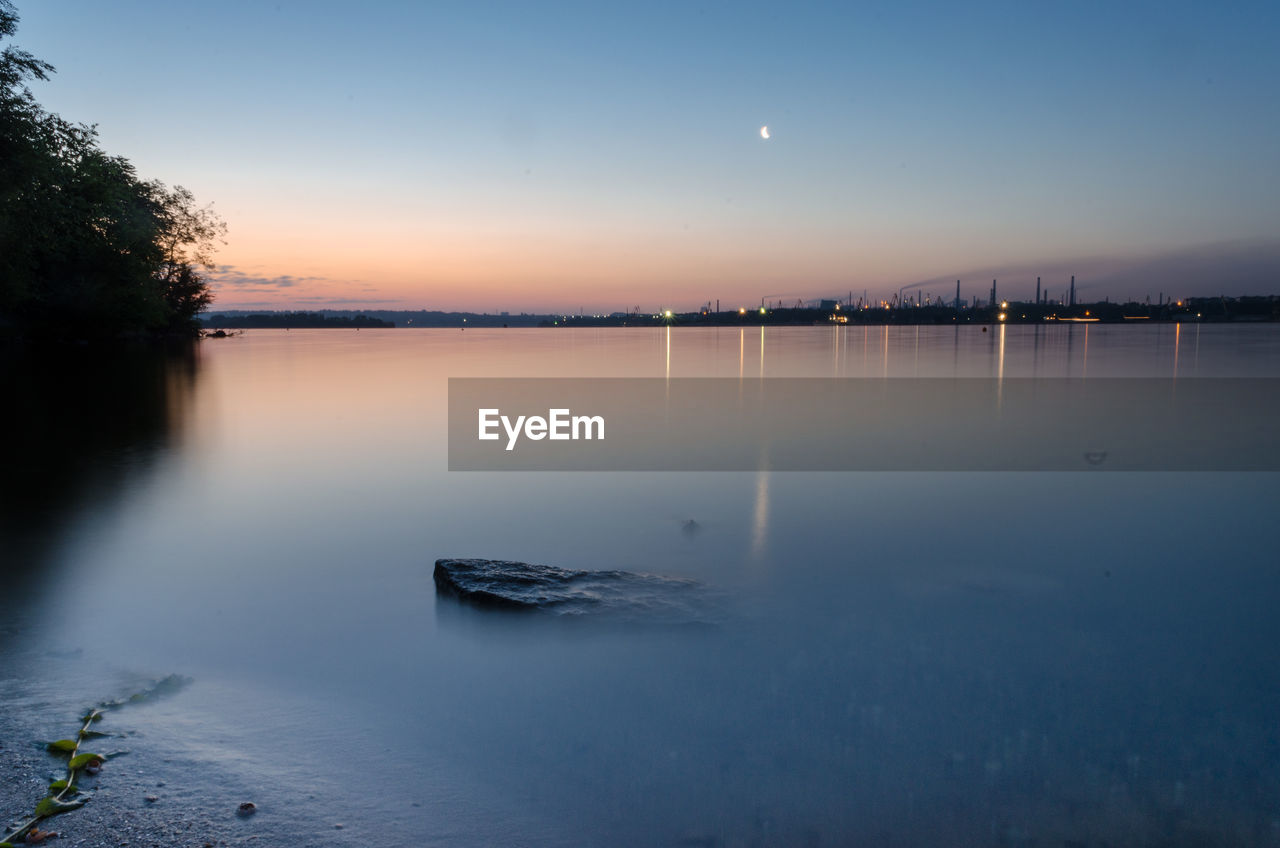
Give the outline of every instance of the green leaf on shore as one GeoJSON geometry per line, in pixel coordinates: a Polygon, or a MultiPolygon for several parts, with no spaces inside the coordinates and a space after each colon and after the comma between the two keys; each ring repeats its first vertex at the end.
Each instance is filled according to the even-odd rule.
{"type": "Polygon", "coordinates": [[[78,755],[70,760],[69,767],[72,771],[77,770],[94,763],[100,764],[106,760],[99,754],[86,752],[78,755]]]}
{"type": "MultiPolygon", "coordinates": [[[[0,848],[14,848],[12,840],[17,839],[20,843],[37,842],[57,834],[35,830],[35,825],[42,819],[80,808],[90,799],[75,783],[81,770],[88,769],[95,773],[107,760],[130,753],[127,749],[110,751],[105,753],[87,752],[77,753],[83,740],[129,734],[110,734],[89,729],[92,723],[104,719],[102,709],[111,709],[133,701],[144,701],[154,696],[171,694],[191,683],[190,679],[175,675],[170,675],[130,698],[102,704],[101,708],[92,709],[82,716],[76,739],[61,739],[50,742],[32,739],[30,743],[34,747],[69,758],[67,778],[53,780],[48,787],[48,795],[39,801],[34,810],[34,816],[24,824],[12,824],[0,832],[0,848]]],[[[9,0],[0,0],[1,11],[9,0]]]]}
{"type": "Polygon", "coordinates": [[[60,800],[52,796],[48,796],[41,800],[36,806],[35,811],[35,815],[42,817],[47,817],[77,809],[85,804],[84,800],[67,802],[60,800]]]}

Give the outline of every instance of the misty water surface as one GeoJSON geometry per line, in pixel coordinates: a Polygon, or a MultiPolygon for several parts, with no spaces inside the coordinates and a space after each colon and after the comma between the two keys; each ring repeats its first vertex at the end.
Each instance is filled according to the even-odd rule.
{"type": "Polygon", "coordinates": [[[129,714],[133,770],[199,763],[165,801],[218,814],[251,797],[262,811],[234,834],[321,844],[559,845],[1128,844],[1280,844],[1280,616],[1273,522],[1280,490],[1275,474],[755,473],[446,473],[445,390],[448,376],[982,376],[1280,376],[1280,334],[1274,326],[1099,327],[710,329],[265,331],[200,344],[190,355],[7,363],[4,389],[21,402],[2,527],[9,613],[0,629],[0,670],[14,733],[52,734],[81,707],[171,672],[194,678],[180,695],[129,714]],[[715,622],[694,627],[598,622],[580,626],[475,611],[437,597],[430,573],[437,557],[505,558],[585,570],[622,569],[698,580],[715,593],[715,622]]]}

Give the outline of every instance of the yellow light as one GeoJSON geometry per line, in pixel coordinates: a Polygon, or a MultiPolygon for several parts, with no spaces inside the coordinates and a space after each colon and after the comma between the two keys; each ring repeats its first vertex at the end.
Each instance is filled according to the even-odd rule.
{"type": "Polygon", "coordinates": [[[1085,315],[1086,317],[1090,315],[1090,312],[1087,310],[1086,309],[1085,315]]]}
{"type": "Polygon", "coordinates": [[[739,310],[739,314],[741,315],[745,315],[746,313],[746,309],[744,308],[740,308],[739,310]]]}
{"type": "Polygon", "coordinates": [[[1002,310],[1003,309],[1007,309],[1008,307],[1008,303],[1007,301],[1003,301],[1001,305],[1002,310]]]}
{"type": "Polygon", "coordinates": [[[760,314],[766,314],[766,308],[762,306],[759,310],[760,314]]]}
{"type": "Polygon", "coordinates": [[[841,305],[837,304],[836,303],[835,308],[838,312],[839,311],[841,307],[839,306],[841,305]]]}
{"type": "Polygon", "coordinates": [[[1006,314],[1004,313],[1000,313],[998,317],[999,321],[1003,321],[1002,322],[1006,320],[1006,314]]]}
{"type": "Polygon", "coordinates": [[[671,318],[673,314],[671,310],[665,310],[663,314],[667,318],[671,318]]]}

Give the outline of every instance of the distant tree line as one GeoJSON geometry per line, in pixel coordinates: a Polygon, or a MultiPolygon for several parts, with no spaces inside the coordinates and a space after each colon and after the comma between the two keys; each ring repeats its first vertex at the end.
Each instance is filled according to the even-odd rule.
{"type": "MultiPolygon", "coordinates": [[[[329,309],[317,309],[313,311],[328,318],[366,318],[382,320],[388,326],[403,328],[451,328],[455,329],[536,327],[542,323],[562,318],[560,314],[451,312],[424,310],[392,310],[371,308],[359,310],[329,309]]],[[[201,318],[207,327],[215,326],[214,319],[221,321],[217,326],[230,328],[235,326],[230,321],[249,314],[271,316],[284,313],[271,310],[245,310],[225,309],[214,315],[207,314],[201,318]]]]}
{"type": "Polygon", "coordinates": [[[359,314],[354,316],[327,316],[318,312],[266,312],[262,313],[232,314],[213,314],[204,316],[201,320],[206,328],[244,329],[287,328],[392,328],[397,326],[392,322],[359,314]]]}
{"type": "MultiPolygon", "coordinates": [[[[200,208],[189,190],[139,178],[130,161],[101,150],[95,127],[69,122],[39,106],[27,84],[47,79],[54,68],[25,51],[8,44],[0,54],[0,333],[19,336],[81,338],[98,336],[196,334],[200,328],[196,317],[213,299],[203,271],[212,269],[211,256],[225,232],[225,225],[209,208],[200,208]]],[[[0,0],[0,43],[13,36],[19,19],[11,0],[0,0]]]]}

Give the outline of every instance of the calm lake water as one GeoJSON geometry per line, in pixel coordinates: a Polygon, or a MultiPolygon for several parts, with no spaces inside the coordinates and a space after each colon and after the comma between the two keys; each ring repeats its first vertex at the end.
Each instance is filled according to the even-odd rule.
{"type": "Polygon", "coordinates": [[[194,680],[178,694],[109,718],[132,733],[114,779],[165,783],[156,806],[203,812],[230,841],[333,845],[1280,845],[1280,573],[1275,530],[1280,478],[1265,473],[447,473],[445,380],[465,376],[1169,377],[1280,376],[1280,326],[900,328],[266,331],[202,343],[190,357],[82,357],[63,362],[5,361],[2,385],[18,411],[0,540],[6,583],[0,666],[11,748],[69,733],[80,709],[174,672],[194,680]],[[621,569],[696,579],[715,592],[714,624],[692,627],[556,623],[470,610],[436,598],[431,566],[438,557],[506,558],[583,569],[621,569]],[[245,799],[260,811],[243,822],[228,814],[245,799]]]}

